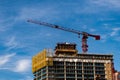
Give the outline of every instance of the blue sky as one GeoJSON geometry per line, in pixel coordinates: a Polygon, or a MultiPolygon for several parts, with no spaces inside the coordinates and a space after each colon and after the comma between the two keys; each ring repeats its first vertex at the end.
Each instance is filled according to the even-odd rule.
{"type": "Polygon", "coordinates": [[[82,31],[85,31],[92,34],[98,34],[102,37],[100,41],[96,41],[92,38],[89,38],[88,41],[89,48],[88,53],[112,54],[114,55],[114,59],[115,69],[119,71],[120,71],[120,18],[120,0],[0,0],[0,74],[0,80],[33,80],[33,76],[31,70],[31,60],[32,56],[41,51],[45,48],[50,48],[54,49],[55,46],[57,42],[73,42],[77,44],[77,48],[80,54],[81,52],[81,40],[77,38],[79,37],[77,35],[67,32],[59,30],[57,30],[46,27],[41,26],[36,24],[28,23],[27,20],[28,19],[38,20],[66,27],[71,28],[82,31]]]}

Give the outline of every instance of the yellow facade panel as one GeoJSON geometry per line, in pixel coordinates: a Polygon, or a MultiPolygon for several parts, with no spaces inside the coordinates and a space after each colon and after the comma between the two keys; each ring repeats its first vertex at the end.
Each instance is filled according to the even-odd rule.
{"type": "Polygon", "coordinates": [[[46,50],[43,50],[43,51],[39,53],[32,58],[32,72],[34,72],[45,66],[46,66],[46,50]]]}
{"type": "Polygon", "coordinates": [[[52,66],[53,64],[53,58],[49,57],[48,59],[47,55],[47,51],[45,50],[43,50],[43,51],[39,53],[32,58],[32,71],[33,73],[38,70],[46,66],[52,66]]]}

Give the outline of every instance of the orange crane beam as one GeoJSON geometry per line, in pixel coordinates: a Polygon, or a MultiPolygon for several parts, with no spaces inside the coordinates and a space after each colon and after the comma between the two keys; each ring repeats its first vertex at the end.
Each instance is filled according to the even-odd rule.
{"type": "Polygon", "coordinates": [[[78,34],[78,36],[82,35],[82,50],[85,54],[88,50],[87,47],[88,49],[87,40],[89,36],[95,38],[95,40],[100,40],[100,35],[96,35],[90,34],[86,32],[81,31],[72,29],[70,28],[63,27],[56,25],[44,22],[37,21],[33,20],[27,20],[27,22],[30,22],[36,24],[42,25],[53,28],[63,30],[68,32],[72,32],[73,33],[78,34]]]}

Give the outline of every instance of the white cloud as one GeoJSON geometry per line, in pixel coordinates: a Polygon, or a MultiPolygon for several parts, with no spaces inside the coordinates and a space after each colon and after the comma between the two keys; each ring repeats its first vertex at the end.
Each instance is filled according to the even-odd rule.
{"type": "Polygon", "coordinates": [[[26,46],[19,43],[21,42],[17,41],[16,36],[11,36],[13,37],[8,37],[6,41],[5,40],[4,44],[7,48],[7,52],[8,51],[12,49],[21,48],[25,47],[26,46]]]}
{"type": "Polygon", "coordinates": [[[1,27],[0,30],[0,32],[2,32],[6,30],[4,27],[1,27]]]}
{"type": "Polygon", "coordinates": [[[118,31],[114,31],[109,35],[111,36],[115,36],[117,32],[118,31]]]}
{"type": "Polygon", "coordinates": [[[15,53],[10,53],[12,54],[8,54],[6,55],[0,56],[0,66],[1,66],[5,64],[11,60],[9,59],[16,55],[15,53]]]}
{"type": "Polygon", "coordinates": [[[112,29],[115,31],[119,31],[120,29],[119,27],[117,27],[112,29]]]}
{"type": "Polygon", "coordinates": [[[87,29],[87,25],[83,25],[82,27],[83,29],[87,29]]]}
{"type": "Polygon", "coordinates": [[[13,35],[10,39],[9,38],[5,44],[5,46],[9,47],[8,48],[8,50],[15,48],[19,45],[18,44],[16,41],[14,36],[13,35]]]}
{"type": "Polygon", "coordinates": [[[120,4],[119,6],[120,0],[108,0],[110,1],[106,0],[106,4],[107,3],[111,5],[111,7],[120,8],[120,4]]]}
{"type": "Polygon", "coordinates": [[[33,80],[33,77],[29,76],[27,76],[25,80],[33,80]]]}
{"type": "Polygon", "coordinates": [[[15,72],[25,72],[29,70],[31,66],[31,60],[27,59],[21,59],[23,60],[18,60],[15,64],[15,68],[12,70],[15,72]]]}
{"type": "Polygon", "coordinates": [[[118,11],[120,10],[120,4],[119,6],[120,0],[87,0],[89,1],[86,0],[86,3],[88,4],[83,4],[86,6],[83,6],[82,10],[81,8],[78,4],[78,6],[76,6],[75,11],[77,13],[89,14],[93,13],[91,14],[101,14],[101,16],[104,12],[115,11],[115,10],[118,11]]]}
{"type": "Polygon", "coordinates": [[[22,79],[17,79],[20,80],[33,80],[34,78],[30,76],[26,76],[26,77],[22,79]]]}
{"type": "Polygon", "coordinates": [[[105,31],[106,29],[106,33],[99,35],[101,36],[101,40],[102,42],[106,42],[106,41],[111,39],[112,40],[116,41],[120,41],[120,36],[119,38],[120,34],[119,35],[120,31],[120,28],[118,27],[111,28],[107,27],[106,27],[105,31]]]}
{"type": "Polygon", "coordinates": [[[95,0],[91,2],[94,3],[98,5],[98,6],[102,6],[112,8],[120,8],[120,4],[119,6],[120,0],[95,0]]]}
{"type": "Polygon", "coordinates": [[[120,37],[115,37],[116,42],[117,41],[120,41],[120,37]]]}
{"type": "Polygon", "coordinates": [[[101,35],[101,40],[102,42],[106,42],[106,41],[108,37],[108,35],[101,35]]]}
{"type": "Polygon", "coordinates": [[[53,35],[51,33],[47,33],[46,35],[47,37],[51,37],[53,35]]]}
{"type": "Polygon", "coordinates": [[[53,8],[55,7],[50,6],[52,7],[47,7],[47,6],[42,9],[41,10],[39,5],[39,7],[37,6],[35,7],[25,7],[20,10],[20,12],[16,18],[16,20],[21,20],[34,19],[43,19],[47,20],[55,18],[54,16],[58,15],[59,13],[59,11],[57,11],[53,8]]]}
{"type": "Polygon", "coordinates": [[[120,28],[113,28],[111,33],[110,36],[117,36],[119,31],[120,31],[120,28]]]}
{"type": "Polygon", "coordinates": [[[90,32],[95,32],[97,30],[92,28],[90,30],[89,28],[90,32]]]}
{"type": "Polygon", "coordinates": [[[14,19],[16,17],[10,17],[8,18],[1,18],[0,23],[0,32],[3,32],[8,30],[12,28],[12,26],[16,23],[14,19]]]}
{"type": "Polygon", "coordinates": [[[24,59],[19,56],[16,56],[16,53],[10,53],[12,54],[8,54],[1,56],[0,57],[0,70],[9,70],[14,72],[23,73],[28,72],[26,71],[31,71],[31,59],[24,59]],[[15,56],[17,57],[14,57],[15,56]]]}

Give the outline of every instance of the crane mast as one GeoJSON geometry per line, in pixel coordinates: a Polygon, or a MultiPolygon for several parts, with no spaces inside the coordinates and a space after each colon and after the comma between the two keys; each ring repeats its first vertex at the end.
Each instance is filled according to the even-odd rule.
{"type": "Polygon", "coordinates": [[[73,34],[78,34],[78,36],[82,35],[82,47],[81,45],[83,53],[86,53],[88,50],[87,40],[89,36],[95,38],[95,40],[100,40],[100,35],[96,35],[90,34],[86,32],[83,32],[82,30],[82,32],[78,30],[76,30],[69,28],[63,27],[56,25],[44,22],[37,21],[33,20],[27,20],[27,22],[30,22],[36,24],[42,25],[53,28],[58,29],[65,31],[75,33],[73,34]]]}

